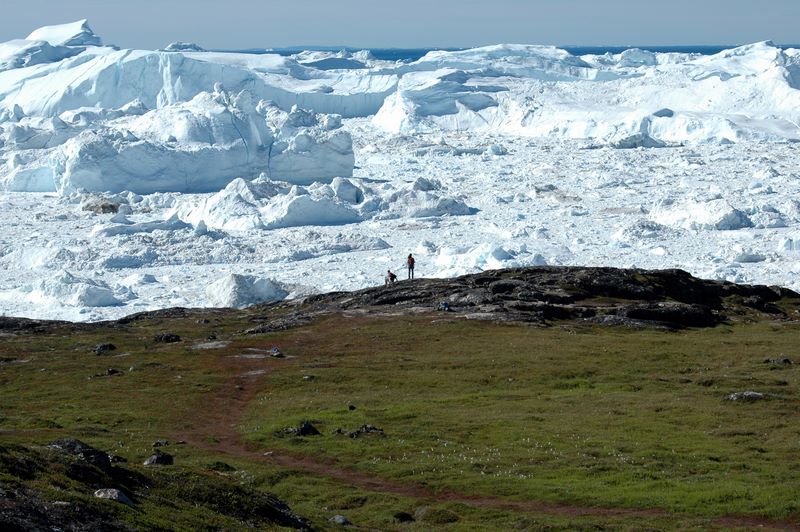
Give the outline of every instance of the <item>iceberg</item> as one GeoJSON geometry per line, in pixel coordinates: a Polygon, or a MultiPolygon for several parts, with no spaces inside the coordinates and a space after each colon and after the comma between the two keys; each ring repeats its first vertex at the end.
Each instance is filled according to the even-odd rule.
{"type": "Polygon", "coordinates": [[[355,165],[350,133],[341,128],[341,118],[366,117],[380,130],[396,135],[458,131],[479,132],[537,138],[590,139],[600,146],[629,149],[674,146],[686,143],[728,143],[749,140],[800,140],[800,55],[767,42],[751,44],[706,57],[689,54],[658,54],[636,49],[614,55],[577,57],[555,47],[528,45],[497,45],[453,52],[433,51],[413,63],[380,62],[367,54],[304,52],[292,57],[204,51],[194,44],[174,43],[164,51],[122,50],[104,45],[85,20],[35,29],[27,38],[0,44],[0,187],[15,191],[72,191],[199,192],[220,190],[236,177],[253,178],[264,172],[269,178],[299,184],[351,176],[355,165]]]}
{"type": "Polygon", "coordinates": [[[140,105],[127,106],[128,113],[104,113],[110,120],[94,120],[84,111],[64,117],[73,119],[69,124],[58,118],[39,121],[35,127],[24,124],[6,126],[2,137],[6,150],[13,149],[15,155],[5,164],[0,161],[0,181],[9,191],[57,191],[65,195],[77,190],[119,192],[126,190],[142,194],[157,192],[199,192],[219,190],[238,176],[254,177],[262,173],[299,184],[352,175],[354,160],[351,137],[334,122],[295,108],[288,114],[261,102],[256,103],[247,91],[232,95],[219,88],[216,92],[199,94],[189,101],[140,113],[140,105]],[[295,123],[293,116],[304,113],[309,116],[307,125],[295,123]]]}
{"type": "Polygon", "coordinates": [[[44,41],[54,46],[102,46],[102,41],[90,28],[86,19],[83,19],[78,21],[70,23],[42,27],[35,30],[28,35],[27,40],[32,41],[44,41]]]}

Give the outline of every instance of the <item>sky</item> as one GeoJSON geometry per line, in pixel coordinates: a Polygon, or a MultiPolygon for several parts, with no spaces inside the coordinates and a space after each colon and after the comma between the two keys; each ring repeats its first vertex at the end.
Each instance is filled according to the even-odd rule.
{"type": "Polygon", "coordinates": [[[465,47],[502,43],[573,45],[737,45],[770,39],[779,44],[800,44],[800,0],[400,0],[393,2],[382,0],[3,0],[0,4],[0,41],[26,37],[31,30],[44,25],[64,23],[85,18],[104,43],[129,48],[160,48],[173,41],[194,42],[208,49],[236,49],[312,45],[374,48],[397,47],[465,47]]]}

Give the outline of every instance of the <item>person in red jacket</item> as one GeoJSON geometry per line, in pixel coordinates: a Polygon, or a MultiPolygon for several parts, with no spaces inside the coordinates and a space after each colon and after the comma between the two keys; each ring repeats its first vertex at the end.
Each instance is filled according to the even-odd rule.
{"type": "Polygon", "coordinates": [[[412,254],[409,254],[407,260],[408,275],[408,279],[413,279],[414,277],[414,272],[415,260],[412,254]]]}

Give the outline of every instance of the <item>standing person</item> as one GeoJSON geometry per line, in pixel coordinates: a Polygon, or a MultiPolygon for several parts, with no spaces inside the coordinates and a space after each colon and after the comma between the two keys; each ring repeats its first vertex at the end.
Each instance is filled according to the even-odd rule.
{"type": "Polygon", "coordinates": [[[412,254],[409,254],[407,259],[408,275],[408,279],[414,279],[414,274],[415,260],[412,254]]]}

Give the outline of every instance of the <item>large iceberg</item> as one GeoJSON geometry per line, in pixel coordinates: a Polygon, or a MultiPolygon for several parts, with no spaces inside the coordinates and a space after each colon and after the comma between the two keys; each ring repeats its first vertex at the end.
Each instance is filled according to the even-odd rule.
{"type": "MultiPolygon", "coordinates": [[[[242,58],[246,54],[177,53],[124,50],[104,46],[85,21],[44,28],[32,32],[27,39],[0,44],[0,185],[8,191],[56,191],[67,194],[76,190],[149,193],[163,191],[198,192],[219,190],[236,177],[252,178],[263,173],[277,179],[303,184],[352,175],[354,161],[351,136],[340,127],[340,115],[323,115],[297,107],[300,100],[324,108],[341,108],[344,113],[360,112],[336,95],[336,90],[313,92],[270,83],[271,77],[283,75],[297,82],[314,77],[296,62],[273,56],[242,58]]],[[[362,93],[356,99],[371,99],[362,93]]]]}
{"type": "Polygon", "coordinates": [[[354,159],[350,134],[340,129],[341,117],[370,117],[373,126],[392,135],[464,131],[532,137],[587,139],[615,148],[647,148],[706,142],[723,143],[755,139],[800,140],[800,56],[796,50],[783,50],[766,41],[707,56],[629,50],[620,54],[577,57],[552,46],[498,45],[452,52],[434,51],[411,63],[378,61],[367,54],[304,52],[293,57],[204,51],[198,46],[176,45],[165,51],[123,50],[103,45],[85,20],[37,29],[25,39],[0,43],[0,186],[8,190],[69,192],[79,189],[99,191],[218,191],[236,177],[252,178],[261,174],[298,185],[352,175],[354,159]]]}
{"type": "Polygon", "coordinates": [[[533,137],[595,139],[616,147],[661,146],[667,143],[718,141],[733,142],[748,139],[800,139],[800,74],[800,60],[795,50],[781,50],[769,41],[731,49],[709,57],[690,54],[655,54],[638,50],[615,55],[575,57],[552,47],[513,45],[494,46],[456,52],[431,52],[417,62],[404,66],[398,87],[372,119],[376,125],[394,134],[433,131],[488,131],[533,137]]]}
{"type": "Polygon", "coordinates": [[[77,189],[116,192],[127,190],[139,193],[172,191],[197,192],[218,190],[237,177],[254,177],[262,173],[298,184],[352,175],[354,160],[350,135],[339,128],[340,121],[294,108],[287,114],[262,101],[257,103],[247,90],[233,95],[219,88],[213,93],[201,92],[191,100],[146,111],[139,102],[112,111],[82,108],[51,119],[22,119],[5,127],[0,138],[9,157],[0,163],[0,180],[7,190],[72,192],[77,189]]]}

